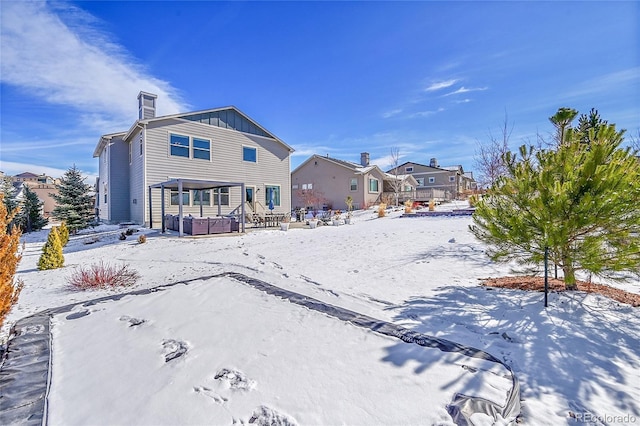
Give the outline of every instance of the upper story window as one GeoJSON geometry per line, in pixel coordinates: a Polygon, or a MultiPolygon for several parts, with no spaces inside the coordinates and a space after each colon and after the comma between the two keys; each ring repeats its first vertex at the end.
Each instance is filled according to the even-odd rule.
{"type": "Polygon", "coordinates": [[[310,183],[306,184],[302,184],[302,190],[312,190],[313,188],[313,183],[310,183]]]}
{"type": "Polygon", "coordinates": [[[281,206],[280,201],[281,197],[280,186],[278,185],[265,185],[265,206],[270,206],[270,203],[273,202],[273,206],[281,206]]]}
{"type": "Polygon", "coordinates": [[[449,182],[455,182],[455,176],[449,176],[449,182]]]}
{"type": "Polygon", "coordinates": [[[429,177],[429,183],[435,183],[435,177],[429,177]]]}
{"type": "Polygon", "coordinates": [[[424,186],[425,182],[425,180],[422,176],[421,178],[416,178],[417,184],[417,186],[424,186]]]}
{"type": "Polygon", "coordinates": [[[351,178],[350,181],[350,190],[353,191],[357,191],[358,187],[357,183],[357,178],[351,178]]]}
{"type": "Polygon", "coordinates": [[[210,144],[210,140],[203,139],[197,138],[193,138],[193,158],[203,159],[206,160],[210,160],[211,158],[210,144]]]}
{"type": "Polygon", "coordinates": [[[230,204],[229,201],[229,189],[228,187],[225,187],[221,188],[214,188],[213,192],[214,200],[213,198],[213,203],[214,205],[218,205],[218,200],[220,200],[220,205],[228,206],[230,204]]]}
{"type": "Polygon", "coordinates": [[[369,192],[379,192],[379,182],[377,179],[371,178],[369,180],[369,192]]]}
{"type": "MultiPolygon", "coordinates": [[[[211,160],[211,141],[207,139],[185,136],[184,135],[170,134],[170,155],[197,159],[211,160]]],[[[142,145],[141,147],[141,154],[142,152],[142,145]]]]}
{"type": "Polygon", "coordinates": [[[405,167],[405,172],[407,172],[408,173],[413,172],[413,167],[411,166],[407,167],[405,167]]]}
{"type": "Polygon", "coordinates": [[[189,137],[187,136],[178,135],[174,134],[170,134],[170,154],[173,156],[179,156],[189,158],[189,137]]]}
{"type": "Polygon", "coordinates": [[[257,152],[256,148],[251,147],[243,146],[243,161],[256,163],[257,161],[257,152]]]}

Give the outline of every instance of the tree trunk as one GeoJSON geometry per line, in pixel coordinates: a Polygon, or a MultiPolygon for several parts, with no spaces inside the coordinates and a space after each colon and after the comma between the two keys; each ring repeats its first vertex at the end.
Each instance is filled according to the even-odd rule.
{"type": "Polygon", "coordinates": [[[575,270],[573,265],[569,259],[563,256],[563,263],[562,267],[564,274],[564,278],[566,290],[577,290],[577,287],[575,274],[575,270]]]}

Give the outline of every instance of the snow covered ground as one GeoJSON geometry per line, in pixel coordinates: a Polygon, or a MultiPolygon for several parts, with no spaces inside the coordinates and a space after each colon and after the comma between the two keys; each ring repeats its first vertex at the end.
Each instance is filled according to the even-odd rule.
{"type": "MultiPolygon", "coordinates": [[[[74,236],[65,250],[65,268],[42,272],[35,269],[46,232],[23,236],[27,246],[18,273],[26,285],[1,334],[6,337],[10,322],[48,308],[109,295],[114,291],[76,291],[66,284],[75,267],[104,262],[129,265],[142,275],[134,289],[149,288],[175,282],[205,278],[148,294],[77,308],[79,316],[57,315],[52,318],[52,379],[49,400],[49,424],[227,424],[232,423],[285,424],[453,424],[445,408],[457,391],[500,401],[505,397],[505,382],[494,366],[382,336],[324,314],[290,303],[227,277],[207,277],[233,271],[341,307],[425,333],[481,349],[502,360],[512,368],[520,382],[524,424],[640,424],[640,311],[591,293],[551,294],[547,310],[543,306],[543,294],[479,287],[479,278],[509,274],[509,266],[494,264],[486,256],[483,245],[468,232],[471,217],[400,218],[400,211],[378,219],[373,212],[360,212],[350,226],[281,230],[257,230],[241,235],[200,238],[163,236],[149,230],[147,244],[137,244],[137,233],[120,242],[118,228],[101,226],[100,233],[74,236]]],[[[639,292],[639,282],[624,285],[624,289],[639,292]]],[[[477,417],[477,424],[492,424],[487,418],[477,417]]]]}

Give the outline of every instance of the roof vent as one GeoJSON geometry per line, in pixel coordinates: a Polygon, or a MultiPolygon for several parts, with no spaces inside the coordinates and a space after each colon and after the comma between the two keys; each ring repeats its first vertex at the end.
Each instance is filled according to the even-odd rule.
{"type": "Polygon", "coordinates": [[[437,168],[439,167],[438,163],[436,158],[431,158],[430,161],[430,167],[437,168]]]}
{"type": "Polygon", "coordinates": [[[141,91],[138,96],[139,112],[139,120],[154,118],[156,115],[156,103],[157,95],[141,91]]]}

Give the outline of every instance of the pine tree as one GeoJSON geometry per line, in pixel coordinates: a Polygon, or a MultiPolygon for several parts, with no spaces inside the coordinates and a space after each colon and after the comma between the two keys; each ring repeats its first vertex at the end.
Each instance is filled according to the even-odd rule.
{"type": "Polygon", "coordinates": [[[0,328],[13,305],[17,302],[23,283],[14,279],[17,266],[21,259],[21,255],[18,252],[20,243],[19,239],[21,234],[17,227],[13,227],[11,233],[7,232],[7,225],[12,219],[12,214],[7,211],[4,202],[4,194],[0,192],[0,328]]]}
{"type": "Polygon", "coordinates": [[[6,222],[5,226],[7,231],[11,231],[11,227],[12,227],[15,221],[15,215],[19,206],[19,202],[15,197],[15,188],[12,181],[11,177],[5,176],[0,179],[0,193],[3,194],[3,204],[7,212],[7,214],[11,215],[12,219],[6,222]]]}
{"type": "Polygon", "coordinates": [[[43,217],[41,211],[44,204],[33,191],[31,191],[27,185],[24,185],[23,190],[23,198],[21,202],[20,211],[16,216],[15,223],[21,228],[22,232],[30,232],[42,229],[49,221],[43,217]]]}
{"type": "Polygon", "coordinates": [[[42,249],[42,254],[39,259],[38,264],[38,269],[41,270],[55,269],[64,266],[64,260],[62,245],[57,227],[53,227],[50,231],[46,242],[42,249]]]}
{"type": "Polygon", "coordinates": [[[84,179],[75,165],[65,173],[61,179],[61,184],[56,186],[60,194],[52,194],[57,204],[52,213],[52,217],[65,222],[71,233],[75,233],[79,230],[89,227],[94,217],[94,203],[90,194],[92,187],[84,183],[84,179]]]}
{"type": "Polygon", "coordinates": [[[519,161],[513,153],[506,154],[509,174],[499,180],[477,206],[471,230],[475,236],[489,245],[489,255],[496,261],[516,260],[525,265],[538,267],[543,263],[545,247],[549,249],[550,260],[562,267],[566,288],[576,289],[576,271],[585,271],[608,278],[619,278],[622,271],[640,275],[640,210],[636,207],[640,196],[640,163],[629,150],[620,147],[623,140],[623,131],[616,131],[615,126],[603,122],[585,132],[569,128],[564,134],[564,142],[554,150],[538,150],[522,147],[519,161]],[[588,141],[584,144],[585,133],[588,141]]]}
{"type": "Polygon", "coordinates": [[[59,234],[61,241],[62,246],[64,247],[68,244],[69,240],[69,230],[64,221],[63,221],[58,228],[59,228],[59,234]]]}

